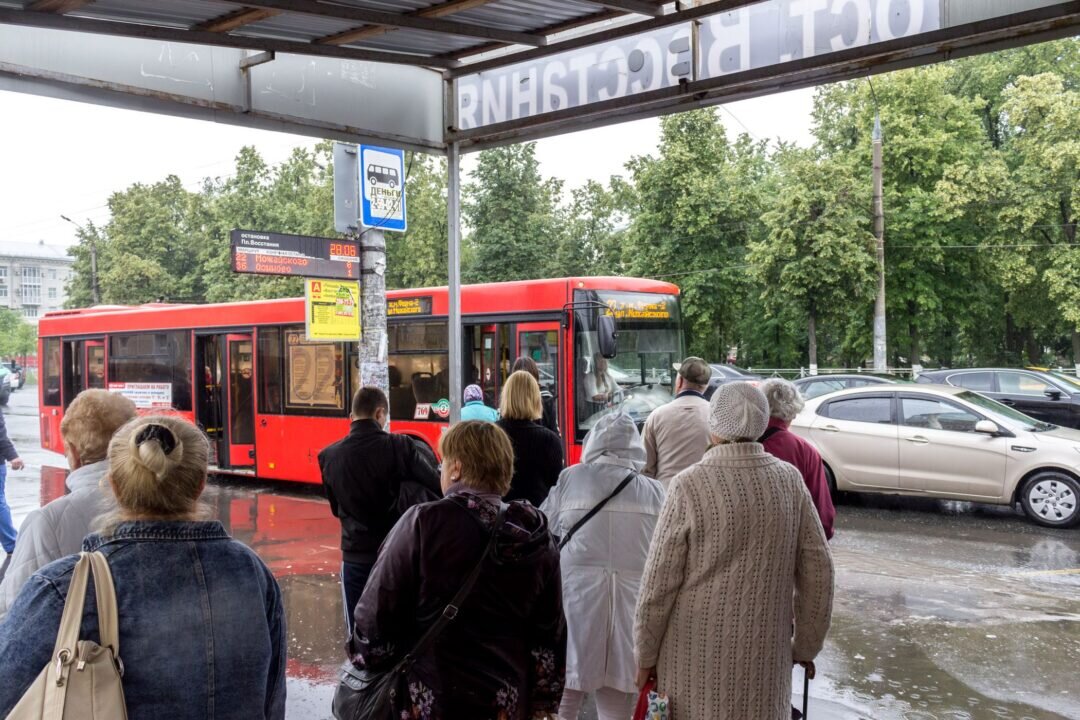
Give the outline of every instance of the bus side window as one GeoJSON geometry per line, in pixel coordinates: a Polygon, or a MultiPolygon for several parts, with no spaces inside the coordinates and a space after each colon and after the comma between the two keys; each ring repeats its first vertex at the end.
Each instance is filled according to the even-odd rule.
{"type": "Polygon", "coordinates": [[[59,407],[61,403],[61,342],[59,338],[43,339],[42,377],[43,387],[43,405],[50,407],[59,407]]]}
{"type": "Polygon", "coordinates": [[[187,331],[173,331],[162,333],[146,333],[127,335],[112,335],[109,340],[110,344],[108,359],[110,383],[166,383],[170,385],[172,410],[187,411],[192,410],[190,335],[187,331]]]}
{"type": "Polygon", "coordinates": [[[260,412],[270,414],[283,414],[283,403],[282,392],[284,385],[282,381],[282,359],[281,332],[280,328],[258,328],[258,346],[257,369],[259,380],[259,388],[258,403],[260,412]]]}
{"type": "Polygon", "coordinates": [[[345,381],[345,343],[306,341],[304,329],[285,329],[285,368],[287,379],[285,386],[285,410],[287,414],[306,415],[317,415],[341,417],[346,415],[345,381]]]}
{"type": "Polygon", "coordinates": [[[388,367],[390,390],[389,402],[391,419],[440,421],[448,418],[449,406],[437,402],[449,399],[447,322],[421,322],[407,321],[393,324],[388,330],[388,367]]]}

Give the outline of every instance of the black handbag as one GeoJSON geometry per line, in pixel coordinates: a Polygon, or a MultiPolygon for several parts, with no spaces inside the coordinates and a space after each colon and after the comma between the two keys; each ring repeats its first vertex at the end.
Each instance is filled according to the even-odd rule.
{"type": "Polygon", "coordinates": [[[408,674],[416,660],[435,640],[457,615],[460,607],[472,590],[481,572],[486,559],[493,549],[498,533],[504,523],[507,506],[502,504],[481,558],[456,594],[440,615],[410,651],[389,670],[373,671],[356,668],[350,661],[346,661],[341,668],[341,678],[333,700],[332,711],[336,720],[400,720],[400,703],[409,698],[408,683],[408,674]]]}

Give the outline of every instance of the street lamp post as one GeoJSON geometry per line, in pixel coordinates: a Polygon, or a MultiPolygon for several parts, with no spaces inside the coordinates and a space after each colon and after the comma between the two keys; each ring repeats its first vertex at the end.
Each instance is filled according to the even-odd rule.
{"type": "Polygon", "coordinates": [[[95,306],[100,303],[97,273],[97,264],[96,241],[95,234],[86,232],[83,227],[68,217],[61,214],[60,217],[64,220],[76,226],[89,241],[90,248],[91,270],[91,282],[92,301],[95,306]]]}

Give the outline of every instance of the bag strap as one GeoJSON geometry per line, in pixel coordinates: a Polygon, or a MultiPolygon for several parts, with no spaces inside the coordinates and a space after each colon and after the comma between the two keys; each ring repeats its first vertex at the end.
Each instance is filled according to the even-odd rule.
{"type": "Polygon", "coordinates": [[[458,591],[444,610],[405,657],[398,666],[399,670],[408,668],[411,664],[413,659],[429,647],[445,628],[457,615],[461,606],[472,590],[481,573],[484,563],[494,547],[498,535],[506,520],[507,504],[501,503],[496,519],[494,523],[482,556],[458,591]]]}
{"type": "Polygon", "coordinates": [[[612,493],[599,502],[568,531],[559,542],[558,549],[561,551],[575,533],[601,510],[604,506],[621,492],[638,474],[636,470],[629,473],[615,489],[612,493]]]}
{"type": "Polygon", "coordinates": [[[59,659],[62,652],[66,650],[68,662],[72,659],[79,639],[88,580],[91,570],[91,559],[89,553],[82,552],[73,570],[67,594],[52,657],[53,662],[59,659]]]}
{"type": "Polygon", "coordinates": [[[110,568],[106,558],[101,552],[94,552],[89,554],[94,578],[100,639],[102,645],[110,648],[115,659],[119,659],[118,609],[116,595],[110,568]]]}
{"type": "Polygon", "coordinates": [[[763,443],[771,437],[782,430],[782,428],[775,426],[768,428],[761,436],[757,441],[759,443],[763,443]]]}

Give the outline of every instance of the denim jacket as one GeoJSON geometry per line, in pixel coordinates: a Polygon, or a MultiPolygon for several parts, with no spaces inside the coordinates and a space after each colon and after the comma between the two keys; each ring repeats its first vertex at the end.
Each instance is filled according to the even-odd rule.
{"type": "MultiPolygon", "coordinates": [[[[120,636],[120,657],[126,670],[122,681],[130,720],[283,719],[285,710],[286,629],[280,590],[272,574],[252,550],[231,539],[219,522],[161,522],[139,521],[120,524],[110,536],[89,535],[84,542],[84,551],[100,550],[108,559],[117,595],[120,636]]],[[[6,716],[50,659],[77,555],[51,562],[30,578],[0,626],[0,717],[6,716]]],[[[93,579],[87,588],[81,638],[99,641],[93,579]]]]}

